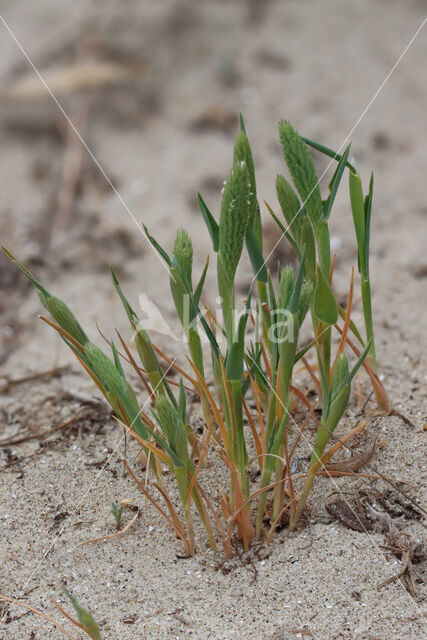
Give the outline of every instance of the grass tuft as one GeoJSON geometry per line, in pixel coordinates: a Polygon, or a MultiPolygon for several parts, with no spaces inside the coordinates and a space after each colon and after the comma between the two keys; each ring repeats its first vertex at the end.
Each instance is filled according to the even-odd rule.
{"type": "MultiPolygon", "coordinates": [[[[207,258],[196,285],[193,281],[193,246],[189,233],[178,228],[171,256],[146,230],[147,237],[169,269],[171,294],[184,335],[182,360],[178,364],[154,345],[122,290],[115,272],[111,271],[114,286],[128,317],[136,352],[132,353],[126,339],[118,334],[120,352],[108,338],[108,353],[92,343],[66,304],[48,292],[38,280],[5,249],[7,254],[37,287],[42,303],[54,319],[43,319],[57,331],[105,396],[126,433],[134,437],[147,459],[149,478],[144,479],[125,461],[129,475],[182,542],[189,556],[197,549],[195,518],[203,527],[212,550],[220,544],[226,557],[233,555],[233,536],[247,549],[255,538],[271,539],[278,525],[286,521],[296,528],[318,473],[326,473],[325,464],[347,439],[336,440],[334,432],[351,402],[352,381],[362,365],[368,374],[381,407],[387,406],[387,397],[379,378],[375,354],[369,272],[369,234],[372,204],[373,180],[365,197],[360,177],[348,160],[349,146],[342,157],[317,143],[302,138],[286,120],[279,124],[280,139],[293,186],[280,174],[276,179],[276,190],[284,221],[267,205],[268,210],[295,251],[299,266],[280,265],[277,279],[266,269],[253,157],[243,118],[234,146],[232,170],[225,183],[218,221],[199,193],[198,201],[217,260],[217,284],[222,314],[201,303],[209,262],[207,258]],[[334,263],[329,242],[329,218],[344,171],[349,171],[350,203],[355,230],[364,313],[366,341],[351,317],[354,279],[352,270],[346,311],[337,303],[333,286],[334,263]],[[323,200],[307,143],[333,157],[337,165],[328,193],[323,200]],[[245,244],[253,270],[253,285],[247,288],[244,308],[236,310],[235,279],[245,244]],[[195,430],[186,404],[189,392],[199,399],[203,420],[202,429],[195,430]],[[293,456],[307,444],[311,451],[310,462],[304,474],[293,474],[293,456]],[[212,473],[211,484],[217,481],[216,467],[221,464],[230,477],[227,491],[218,481],[216,499],[206,488],[206,477],[212,473]],[[137,375],[147,394],[144,405],[130,382],[128,370],[137,375]],[[300,346],[300,331],[307,314],[311,319],[312,339],[300,346]],[[318,429],[312,442],[305,427],[313,421],[318,429]],[[338,347],[332,339],[333,329],[340,335],[338,347]],[[253,487],[254,471],[260,477],[253,487]],[[314,410],[321,409],[320,420],[314,410]]],[[[79,618],[79,623],[94,640],[101,638],[93,617],[68,594],[79,618]]],[[[112,503],[111,511],[120,530],[123,507],[112,503]]]]}

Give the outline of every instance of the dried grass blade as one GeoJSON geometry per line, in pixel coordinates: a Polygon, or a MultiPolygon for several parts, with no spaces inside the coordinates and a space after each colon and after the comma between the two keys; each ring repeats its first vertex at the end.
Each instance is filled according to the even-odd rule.
{"type": "MultiPolygon", "coordinates": [[[[235,512],[232,518],[232,522],[237,521],[240,538],[242,539],[243,545],[246,552],[249,549],[250,543],[255,536],[255,530],[250,520],[250,513],[242,507],[248,501],[243,499],[239,484],[237,471],[231,460],[229,460],[225,454],[221,452],[221,456],[229,469],[233,478],[234,495],[235,505],[235,512]]],[[[231,540],[232,526],[229,530],[229,541],[231,546],[231,540]]]]}
{"type": "Polygon", "coordinates": [[[195,487],[196,482],[201,469],[206,458],[209,450],[209,444],[212,432],[212,427],[205,430],[205,435],[203,439],[200,451],[199,459],[189,484],[186,502],[185,505],[185,509],[188,509],[190,504],[192,492],[195,487]]]}
{"type": "Polygon", "coordinates": [[[261,442],[258,434],[251,414],[247,405],[246,401],[242,397],[242,402],[253,436],[256,450],[258,455],[262,455],[263,452],[261,442]]]}
{"type": "Polygon", "coordinates": [[[314,410],[311,404],[304,393],[299,389],[293,385],[291,383],[290,387],[290,391],[306,406],[309,411],[310,411],[314,410]]]}
{"type": "Polygon", "coordinates": [[[169,511],[173,524],[175,530],[177,534],[181,539],[187,551],[190,555],[194,555],[194,541],[189,540],[181,523],[178,517],[170,499],[165,490],[156,483],[153,483],[153,485],[161,494],[165,501],[169,511]]]}
{"type": "Polygon", "coordinates": [[[195,373],[203,390],[207,397],[211,408],[213,412],[216,422],[220,431],[224,447],[226,451],[229,451],[229,445],[228,434],[227,429],[221,414],[209,389],[206,383],[191,360],[188,356],[187,358],[195,373]]]}
{"type": "Polygon", "coordinates": [[[128,360],[136,372],[141,381],[142,381],[143,385],[148,393],[151,401],[154,406],[156,401],[155,395],[151,386],[144,376],[141,371],[129,350],[125,342],[119,332],[115,330],[128,358],[128,360]]]}
{"type": "Polygon", "coordinates": [[[176,364],[176,361],[172,360],[157,347],[153,344],[154,350],[173,368],[193,385],[198,393],[198,388],[197,381],[193,378],[176,364]]]}
{"type": "Polygon", "coordinates": [[[327,464],[324,470],[326,472],[349,472],[356,473],[367,464],[369,463],[373,456],[376,444],[378,438],[378,434],[375,434],[371,439],[363,452],[346,460],[341,462],[331,463],[327,464]]]}
{"type": "Polygon", "coordinates": [[[230,541],[226,535],[225,531],[220,518],[216,512],[210,500],[202,489],[199,484],[197,487],[197,491],[200,496],[206,503],[208,507],[212,513],[217,526],[220,533],[221,539],[223,544],[224,552],[227,558],[231,558],[233,554],[231,546],[230,541]]]}
{"type": "Polygon", "coordinates": [[[52,598],[51,597],[51,601],[54,606],[60,611],[62,615],[66,618],[74,625],[79,628],[86,633],[86,631],[83,625],[66,612],[63,607],[62,607],[52,598]]]}
{"type": "Polygon", "coordinates": [[[323,468],[333,455],[340,449],[344,446],[346,442],[359,432],[364,430],[369,422],[365,421],[359,425],[354,428],[331,446],[313,466],[311,470],[316,471],[321,467],[323,468]]]}
{"type": "MultiPolygon", "coordinates": [[[[372,385],[381,398],[384,406],[384,411],[389,411],[389,400],[383,385],[378,377],[370,366],[365,360],[363,366],[368,374],[371,380],[372,385]]],[[[355,346],[351,339],[347,335],[346,341],[358,358],[360,357],[361,353],[359,349],[355,346]]],[[[338,332],[342,335],[343,331],[337,324],[334,325],[338,332]]]]}
{"type": "Polygon", "coordinates": [[[44,316],[40,315],[38,317],[45,322],[50,326],[56,330],[60,335],[64,337],[80,351],[84,351],[84,346],[80,343],[72,336],[65,330],[57,324],[44,316]]]}
{"type": "Polygon", "coordinates": [[[135,522],[139,516],[140,512],[139,507],[134,501],[125,499],[127,500],[121,500],[120,503],[121,505],[125,504],[127,505],[131,504],[137,507],[137,511],[134,516],[124,528],[111,534],[103,536],[88,540],[78,544],[77,547],[81,547],[93,543],[113,539],[126,533],[135,522]]]}
{"type": "Polygon", "coordinates": [[[352,304],[353,300],[354,280],[354,267],[353,265],[352,270],[350,286],[347,303],[347,307],[345,319],[340,341],[335,358],[330,373],[330,383],[332,380],[333,373],[338,357],[344,350],[348,333],[351,316],[352,304]]]}
{"type": "Polygon", "coordinates": [[[252,376],[250,372],[249,373],[250,381],[257,410],[260,430],[261,453],[265,454],[267,450],[267,447],[265,439],[265,429],[264,420],[261,408],[260,399],[260,391],[252,376]]]}
{"type": "MultiPolygon", "coordinates": [[[[319,398],[321,395],[322,391],[320,382],[314,371],[314,366],[310,364],[305,356],[304,355],[301,359],[303,363],[305,368],[308,372],[318,392],[319,398]]],[[[317,365],[315,365],[316,367],[317,369],[317,365]]]]}
{"type": "Polygon", "coordinates": [[[63,633],[71,640],[77,640],[67,630],[58,623],[50,616],[39,610],[18,600],[16,600],[2,594],[0,594],[0,600],[14,604],[34,613],[42,617],[47,620],[63,633]]]}

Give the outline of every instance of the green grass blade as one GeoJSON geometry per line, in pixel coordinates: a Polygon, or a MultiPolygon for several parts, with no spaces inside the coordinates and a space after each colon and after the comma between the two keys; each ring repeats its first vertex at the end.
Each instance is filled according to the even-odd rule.
{"type": "Polygon", "coordinates": [[[147,238],[152,245],[159,254],[164,260],[169,267],[171,265],[171,261],[169,256],[167,253],[155,239],[150,235],[146,226],[147,225],[143,225],[143,228],[147,238]]]}
{"type": "Polygon", "coordinates": [[[246,245],[254,274],[255,279],[259,282],[267,283],[267,271],[262,253],[260,249],[254,233],[252,229],[249,226],[246,232],[246,245]]]}
{"type": "Polygon", "coordinates": [[[207,206],[199,192],[197,195],[199,207],[206,224],[208,230],[212,241],[214,252],[218,252],[219,246],[219,226],[207,206]]]}
{"type": "Polygon", "coordinates": [[[344,170],[347,165],[347,161],[350,150],[351,144],[346,147],[346,149],[344,153],[339,160],[338,165],[336,169],[333,177],[329,186],[330,194],[325,203],[324,210],[324,214],[323,214],[326,219],[330,219],[329,218],[332,208],[344,170]]]}
{"type": "Polygon", "coordinates": [[[98,626],[93,616],[90,611],[81,606],[73,594],[64,587],[64,591],[76,611],[79,622],[92,640],[103,640],[98,626]]]}
{"type": "Polygon", "coordinates": [[[322,269],[318,265],[317,270],[317,276],[314,293],[313,304],[313,309],[315,314],[318,319],[327,324],[332,325],[336,323],[338,318],[338,310],[336,300],[331,288],[323,273],[322,269]]]}
{"type": "MultiPolygon", "coordinates": [[[[334,151],[326,146],[321,144],[306,137],[303,137],[303,139],[308,145],[335,160],[340,161],[343,156],[334,151]]],[[[347,160],[346,165],[350,170],[356,173],[355,167],[347,160]]]]}
{"type": "Polygon", "coordinates": [[[365,262],[365,212],[363,190],[361,180],[359,174],[349,171],[349,185],[351,206],[355,231],[357,240],[358,252],[359,272],[363,273],[365,262]]]}

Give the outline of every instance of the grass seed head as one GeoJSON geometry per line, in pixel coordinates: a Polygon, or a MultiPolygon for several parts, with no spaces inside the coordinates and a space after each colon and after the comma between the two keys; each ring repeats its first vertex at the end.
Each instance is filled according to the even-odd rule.
{"type": "Polygon", "coordinates": [[[235,164],[225,184],[222,201],[219,228],[219,253],[225,273],[229,282],[233,283],[236,270],[242,253],[245,235],[248,223],[251,199],[250,192],[250,181],[246,164],[243,160],[235,164]]]}
{"type": "Polygon", "coordinates": [[[42,292],[40,297],[43,304],[43,298],[49,311],[58,324],[74,338],[78,342],[83,345],[88,342],[88,338],[74,315],[66,304],[58,298],[54,296],[45,297],[42,292]]]}
{"type": "Polygon", "coordinates": [[[283,310],[287,308],[292,292],[294,286],[295,278],[294,270],[292,266],[288,265],[283,269],[281,274],[279,286],[278,303],[278,309],[283,310]]]}
{"type": "Polygon", "coordinates": [[[159,424],[164,434],[165,434],[172,449],[176,448],[175,447],[178,423],[178,415],[176,410],[165,396],[162,396],[157,399],[156,406],[159,424]]]}
{"type": "Polygon", "coordinates": [[[278,175],[276,179],[276,191],[278,200],[284,216],[291,233],[296,241],[298,242],[299,236],[299,231],[301,224],[302,217],[304,216],[304,211],[301,205],[298,197],[289,182],[282,175],[278,175]]]}
{"type": "Polygon", "coordinates": [[[304,207],[307,212],[314,227],[316,227],[322,215],[322,202],[318,180],[314,164],[306,144],[302,138],[288,121],[281,121],[279,125],[279,134],[286,162],[295,185],[303,202],[304,207]]]}
{"type": "Polygon", "coordinates": [[[114,364],[106,354],[98,347],[92,343],[88,343],[85,349],[88,360],[95,374],[107,390],[118,396],[126,393],[126,387],[122,376],[114,364]]]}
{"type": "Polygon", "coordinates": [[[250,200],[248,226],[252,227],[255,221],[255,216],[257,205],[256,185],[254,163],[251,149],[247,135],[244,131],[240,131],[236,138],[233,156],[233,164],[238,164],[243,161],[246,164],[250,186],[250,200]]]}
{"type": "Polygon", "coordinates": [[[299,304],[299,314],[298,316],[299,326],[301,326],[306,316],[310,306],[312,299],[313,295],[314,287],[311,281],[305,281],[302,287],[300,299],[299,304]]]}
{"type": "Polygon", "coordinates": [[[183,228],[179,228],[177,232],[173,252],[173,254],[179,265],[182,273],[188,284],[191,285],[192,277],[193,249],[191,240],[189,235],[183,228]]]}

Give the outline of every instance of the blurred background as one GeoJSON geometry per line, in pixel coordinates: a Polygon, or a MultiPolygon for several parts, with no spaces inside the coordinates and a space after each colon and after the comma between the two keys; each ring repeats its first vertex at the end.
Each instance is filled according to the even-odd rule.
{"type": "MultiPolygon", "coordinates": [[[[274,187],[276,173],[285,171],[278,139],[277,121],[288,118],[301,133],[334,148],[340,147],[425,17],[426,0],[361,0],[352,3],[339,0],[120,0],[38,0],[31,2],[1,0],[0,33],[0,210],[1,242],[32,269],[51,291],[63,297],[80,317],[92,337],[96,336],[95,319],[107,331],[126,323],[109,281],[108,264],[114,264],[133,303],[141,291],[154,299],[166,318],[173,318],[167,274],[135,222],[145,225],[168,250],[179,224],[191,232],[195,247],[196,273],[201,270],[211,244],[197,206],[196,193],[200,190],[213,212],[218,216],[221,186],[231,167],[233,140],[238,130],[238,112],[243,111],[255,158],[259,196],[277,209],[274,187]],[[56,104],[37,72],[57,99],[56,104]],[[85,142],[83,146],[67,117],[85,142]]],[[[423,29],[352,135],[354,154],[366,185],[371,169],[375,169],[376,185],[372,239],[374,296],[382,295],[378,319],[391,325],[399,322],[400,296],[409,275],[420,287],[427,272],[425,249],[422,242],[427,205],[425,189],[427,84],[425,75],[427,40],[423,29]]],[[[46,368],[68,357],[48,329],[34,319],[40,309],[37,297],[7,258],[0,256],[0,366],[10,371],[46,368]]],[[[333,216],[335,245],[342,260],[355,263],[354,240],[345,187],[333,216]]],[[[268,249],[280,238],[263,206],[268,249]]],[[[238,275],[243,286],[251,280],[250,270],[244,264],[238,275]]],[[[273,258],[290,259],[282,241],[273,258]]],[[[336,282],[339,295],[345,295],[348,277],[336,282]]],[[[327,163],[315,154],[315,164],[321,173],[327,163]]]]}

